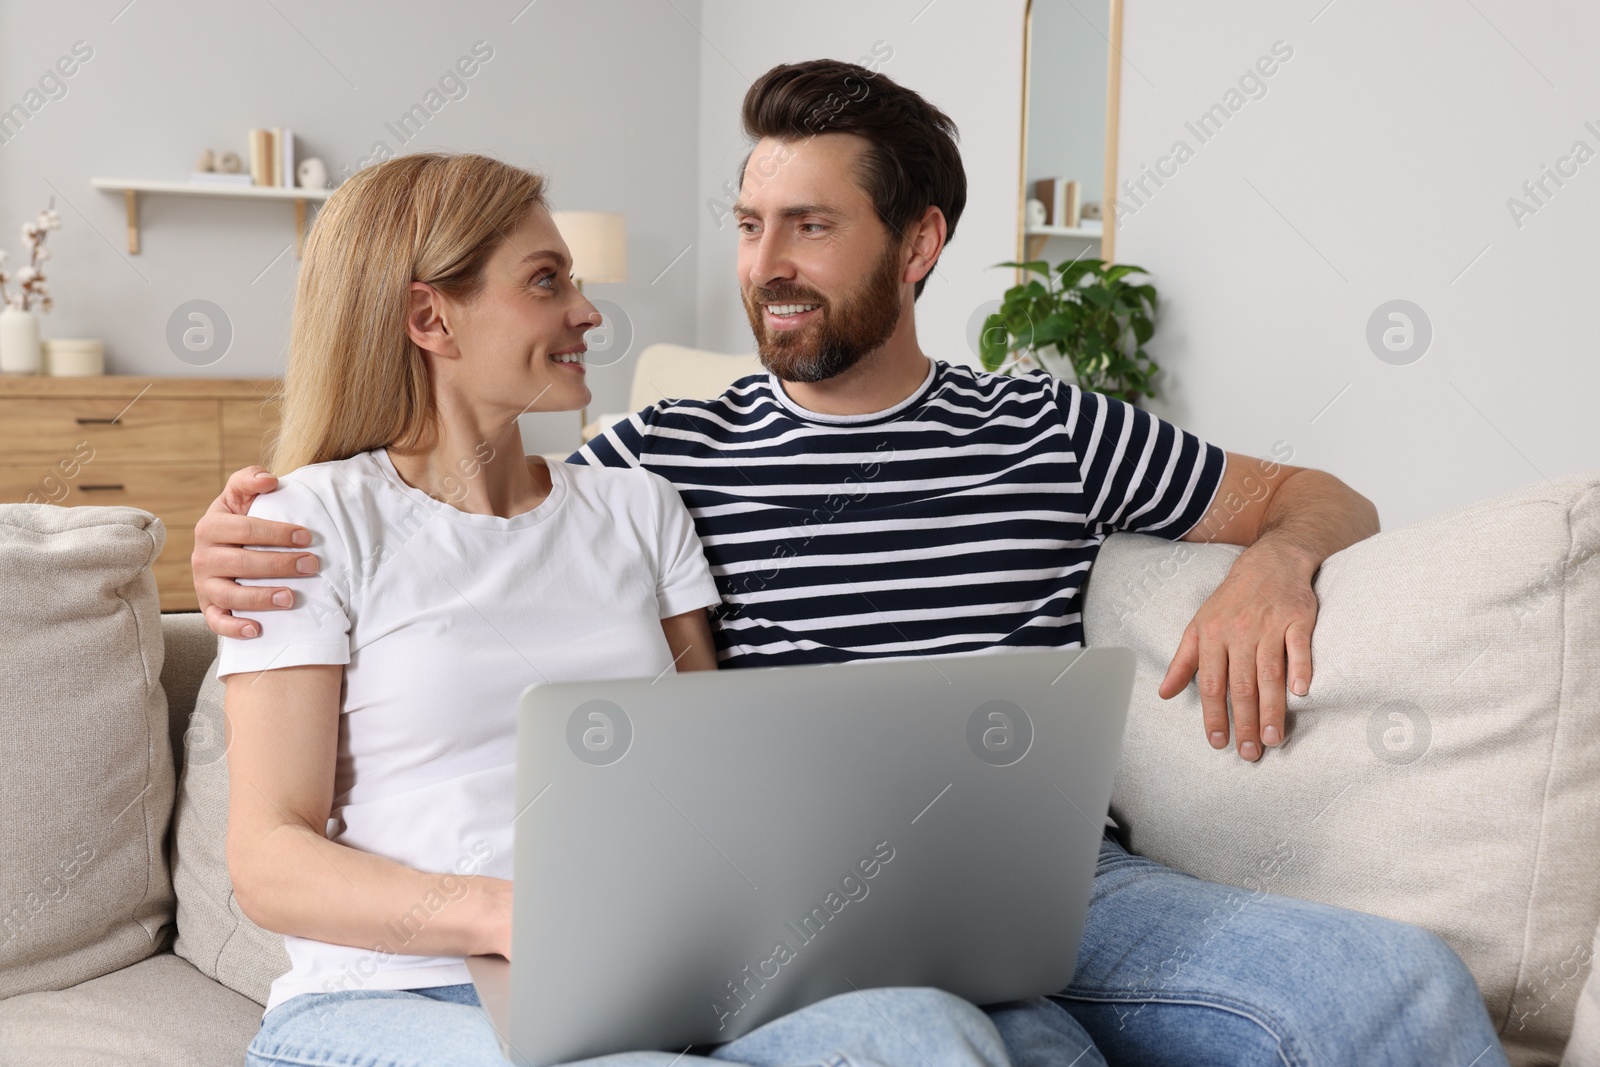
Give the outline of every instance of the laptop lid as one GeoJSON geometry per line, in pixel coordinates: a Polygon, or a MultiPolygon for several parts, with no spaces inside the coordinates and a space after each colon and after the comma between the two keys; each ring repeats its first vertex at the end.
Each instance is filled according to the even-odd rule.
{"type": "Polygon", "coordinates": [[[1135,654],[1125,647],[1100,648],[735,671],[534,686],[523,692],[519,710],[512,960],[476,956],[468,961],[509,1059],[536,1067],[617,1052],[726,1042],[798,1008],[839,993],[880,986],[936,986],[981,1004],[1035,996],[1066,987],[1073,973],[1132,687],[1135,654]]]}

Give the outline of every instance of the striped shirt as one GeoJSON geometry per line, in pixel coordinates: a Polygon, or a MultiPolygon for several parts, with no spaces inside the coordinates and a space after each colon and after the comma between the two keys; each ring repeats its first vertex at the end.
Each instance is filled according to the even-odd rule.
{"type": "Polygon", "coordinates": [[[744,377],[715,400],[665,400],[608,428],[568,462],[643,467],[675,484],[693,518],[724,603],[715,612],[719,660],[724,667],[770,666],[1082,645],[1082,588],[1101,544],[1111,532],[1127,529],[1177,541],[1202,519],[1222,482],[1224,450],[1134,406],[1039,373],[1010,378],[931,360],[928,376],[915,393],[887,410],[860,416],[829,416],[801,408],[767,373],[744,377]]]}

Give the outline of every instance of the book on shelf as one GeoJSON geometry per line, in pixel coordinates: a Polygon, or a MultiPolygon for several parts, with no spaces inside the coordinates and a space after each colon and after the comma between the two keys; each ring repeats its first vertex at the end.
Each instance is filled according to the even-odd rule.
{"type": "Polygon", "coordinates": [[[1078,181],[1056,178],[1046,178],[1035,181],[1035,195],[1046,207],[1046,226],[1073,228],[1078,227],[1081,221],[1081,187],[1078,181]]]}
{"type": "Polygon", "coordinates": [[[1062,208],[1060,225],[1070,228],[1078,228],[1081,223],[1081,195],[1080,182],[1069,180],[1062,185],[1061,202],[1062,208]]]}
{"type": "Polygon", "coordinates": [[[264,187],[272,185],[272,160],[270,140],[272,135],[268,129],[252,128],[249,132],[249,172],[255,185],[264,187]]]}
{"type": "Polygon", "coordinates": [[[278,170],[280,177],[278,184],[288,187],[296,186],[294,137],[291,128],[281,128],[274,131],[278,135],[277,148],[278,170]]]}

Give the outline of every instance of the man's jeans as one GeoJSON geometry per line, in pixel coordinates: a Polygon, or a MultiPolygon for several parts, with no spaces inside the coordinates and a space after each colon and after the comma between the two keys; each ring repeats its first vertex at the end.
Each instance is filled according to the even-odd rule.
{"type": "Polygon", "coordinates": [[[1414,926],[1316,903],[1206,882],[1129,853],[1108,835],[1102,847],[1074,984],[1049,1002],[990,1011],[1016,1067],[1059,1067],[1108,1065],[1360,1066],[1503,1067],[1507,1064],[1475,981],[1452,950],[1434,935],[1414,926]]]}
{"type": "MultiPolygon", "coordinates": [[[[850,992],[818,1002],[769,1023],[736,1040],[705,1051],[708,1056],[660,1052],[631,1052],[580,1061],[589,1067],[728,1067],[731,1063],[765,1067],[852,1067],[1008,1067],[1000,1036],[983,1011],[950,994],[931,989],[893,988],[850,992]]],[[[350,1067],[503,1067],[507,1063],[471,984],[412,990],[357,990],[294,996],[267,1014],[247,1053],[246,1067],[350,1067]]]]}

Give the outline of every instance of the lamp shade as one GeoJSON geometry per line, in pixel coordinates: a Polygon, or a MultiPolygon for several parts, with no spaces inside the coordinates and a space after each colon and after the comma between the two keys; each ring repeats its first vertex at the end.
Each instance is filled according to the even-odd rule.
{"type": "Polygon", "coordinates": [[[626,233],[624,216],[616,213],[577,211],[555,211],[552,216],[573,257],[573,275],[584,282],[612,283],[627,281],[626,233]]]}

